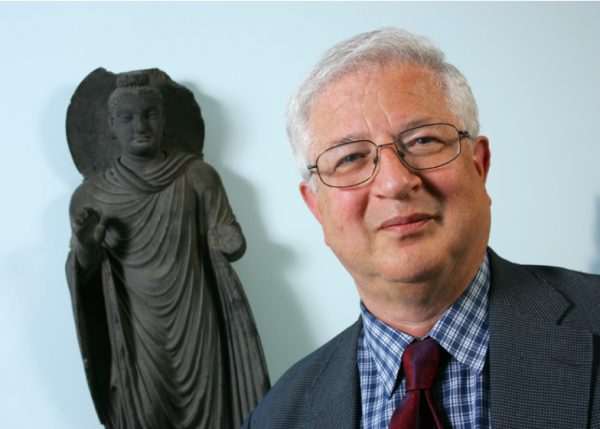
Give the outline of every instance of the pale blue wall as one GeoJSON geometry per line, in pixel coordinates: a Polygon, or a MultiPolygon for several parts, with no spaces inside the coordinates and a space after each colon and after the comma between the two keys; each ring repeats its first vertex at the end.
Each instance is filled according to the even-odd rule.
{"type": "Polygon", "coordinates": [[[520,3],[333,3],[107,3],[0,3],[0,116],[3,148],[0,253],[0,426],[9,428],[98,428],[82,369],[63,269],[69,238],[67,207],[70,195],[81,180],[69,156],[64,131],[65,111],[76,85],[98,65],[115,72],[152,67],[162,68],[174,79],[192,88],[202,106],[207,124],[206,157],[221,174],[250,246],[246,255],[236,266],[253,307],[273,378],[300,357],[328,339],[357,317],[357,296],[351,281],[322,242],[320,230],[296,192],[299,176],[286,142],[282,117],[289,94],[325,48],[353,34],[387,25],[403,26],[434,38],[470,80],[481,109],[482,132],[490,137],[493,159],[489,188],[493,201],[492,246],[501,254],[516,261],[561,265],[580,270],[600,272],[600,101],[600,4],[520,3]]]}

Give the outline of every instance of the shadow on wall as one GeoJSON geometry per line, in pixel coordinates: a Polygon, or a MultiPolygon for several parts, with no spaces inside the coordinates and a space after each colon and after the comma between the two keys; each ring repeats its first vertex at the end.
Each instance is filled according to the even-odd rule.
{"type": "MultiPolygon", "coordinates": [[[[218,102],[197,89],[194,84],[182,83],[193,92],[196,99],[201,108],[205,124],[204,159],[218,171],[224,183],[230,203],[241,226],[247,241],[247,251],[243,258],[234,264],[248,297],[257,325],[268,364],[272,384],[284,370],[315,346],[314,339],[310,338],[307,322],[291,289],[285,279],[285,274],[292,260],[292,252],[285,247],[269,240],[268,227],[260,216],[258,191],[253,187],[252,183],[242,178],[229,168],[228,160],[223,155],[225,147],[230,141],[228,131],[231,127],[231,118],[226,118],[222,111],[218,102]]],[[[244,144],[253,144],[250,140],[244,144]]]]}
{"type": "Polygon", "coordinates": [[[595,246],[596,250],[595,259],[592,263],[591,270],[592,273],[600,274],[600,196],[597,196],[595,203],[595,225],[594,238],[595,246]]]}

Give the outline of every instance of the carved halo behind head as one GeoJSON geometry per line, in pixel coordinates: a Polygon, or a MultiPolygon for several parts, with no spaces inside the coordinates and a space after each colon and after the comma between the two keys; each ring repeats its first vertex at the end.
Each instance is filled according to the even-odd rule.
{"type": "Polygon", "coordinates": [[[121,152],[119,144],[113,139],[108,120],[112,107],[124,91],[147,91],[161,97],[165,118],[164,135],[162,146],[165,150],[187,152],[202,156],[204,133],[204,125],[200,108],[190,90],[171,80],[167,74],[158,69],[151,69],[115,74],[99,67],[92,72],[80,83],[72,97],[67,113],[66,127],[68,144],[76,167],[86,179],[103,171],[117,159],[121,152]]]}

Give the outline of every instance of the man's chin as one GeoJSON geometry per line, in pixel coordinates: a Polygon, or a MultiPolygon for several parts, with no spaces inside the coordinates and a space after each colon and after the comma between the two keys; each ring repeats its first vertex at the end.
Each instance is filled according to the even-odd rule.
{"type": "Polygon", "coordinates": [[[421,283],[429,281],[437,276],[444,269],[444,258],[439,258],[422,248],[420,250],[418,245],[414,243],[405,247],[401,252],[397,252],[396,256],[389,259],[385,264],[380,267],[381,277],[391,282],[404,283],[421,283]]]}

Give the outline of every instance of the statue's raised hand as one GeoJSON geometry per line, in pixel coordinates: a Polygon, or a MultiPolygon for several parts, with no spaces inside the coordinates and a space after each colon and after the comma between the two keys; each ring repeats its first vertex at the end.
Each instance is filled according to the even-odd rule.
{"type": "Polygon", "coordinates": [[[77,257],[80,263],[85,269],[97,264],[100,261],[102,244],[106,235],[106,217],[93,208],[87,207],[82,207],[77,212],[74,225],[74,233],[78,242],[77,253],[77,257]]]}

